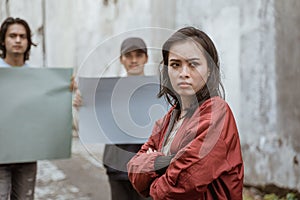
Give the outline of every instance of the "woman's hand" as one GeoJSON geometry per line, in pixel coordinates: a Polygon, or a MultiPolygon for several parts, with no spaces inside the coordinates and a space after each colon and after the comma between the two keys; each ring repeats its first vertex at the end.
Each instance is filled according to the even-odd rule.
{"type": "Polygon", "coordinates": [[[149,148],[146,153],[148,154],[152,153],[157,152],[154,148],[154,150],[151,148],[149,148]]]}

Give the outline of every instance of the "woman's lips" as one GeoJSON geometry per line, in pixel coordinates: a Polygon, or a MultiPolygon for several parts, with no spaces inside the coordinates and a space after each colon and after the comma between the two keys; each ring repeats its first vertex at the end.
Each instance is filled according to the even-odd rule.
{"type": "Polygon", "coordinates": [[[191,86],[191,84],[186,82],[182,82],[178,83],[178,86],[182,88],[186,88],[191,86]]]}

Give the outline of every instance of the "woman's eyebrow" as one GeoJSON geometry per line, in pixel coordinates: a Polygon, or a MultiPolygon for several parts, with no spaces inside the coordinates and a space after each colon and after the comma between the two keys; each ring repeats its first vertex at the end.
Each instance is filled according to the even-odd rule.
{"type": "Polygon", "coordinates": [[[171,61],[174,62],[181,62],[180,59],[170,59],[170,63],[171,61]]]}
{"type": "MultiPolygon", "coordinates": [[[[183,59],[188,62],[195,61],[199,61],[202,59],[198,58],[186,58],[188,59],[183,59]]],[[[181,62],[181,60],[179,59],[172,58],[168,61],[173,62],[181,62]]]]}
{"type": "Polygon", "coordinates": [[[186,59],[186,61],[190,61],[201,60],[200,58],[190,58],[186,59]]]}

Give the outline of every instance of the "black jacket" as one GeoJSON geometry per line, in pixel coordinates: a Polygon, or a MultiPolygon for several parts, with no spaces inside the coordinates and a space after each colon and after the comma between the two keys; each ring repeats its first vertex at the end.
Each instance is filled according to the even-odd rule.
{"type": "Polygon", "coordinates": [[[110,179],[115,180],[128,180],[127,165],[128,161],[139,151],[142,145],[143,144],[108,144],[104,146],[106,147],[105,148],[103,156],[103,164],[107,171],[106,172],[110,179]]]}

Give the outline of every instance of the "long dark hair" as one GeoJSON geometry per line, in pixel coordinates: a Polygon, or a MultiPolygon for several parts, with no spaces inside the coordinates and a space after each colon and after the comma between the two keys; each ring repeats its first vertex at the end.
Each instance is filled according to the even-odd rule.
{"type": "Polygon", "coordinates": [[[193,42],[199,46],[200,44],[204,50],[204,55],[207,61],[208,66],[210,73],[207,82],[203,88],[198,91],[195,95],[196,102],[193,103],[190,108],[189,113],[193,112],[202,102],[214,96],[220,96],[221,98],[225,98],[225,93],[224,88],[221,82],[220,65],[217,51],[213,42],[206,33],[200,30],[193,27],[186,27],[179,30],[172,35],[164,44],[162,48],[162,57],[163,55],[162,67],[160,75],[160,90],[157,96],[160,97],[164,96],[170,105],[175,106],[180,110],[180,99],[174,90],[171,84],[170,79],[168,75],[168,60],[170,49],[175,43],[185,40],[188,40],[193,42]]]}
{"type": "Polygon", "coordinates": [[[1,26],[0,31],[0,50],[3,52],[0,54],[1,58],[5,58],[6,56],[6,49],[4,45],[5,37],[8,29],[10,25],[17,24],[23,25],[26,31],[26,33],[28,44],[27,48],[24,54],[24,62],[29,59],[30,53],[31,45],[35,46],[37,45],[33,43],[31,39],[32,33],[31,35],[31,30],[28,24],[25,20],[18,18],[9,17],[5,19],[1,26]]]}

